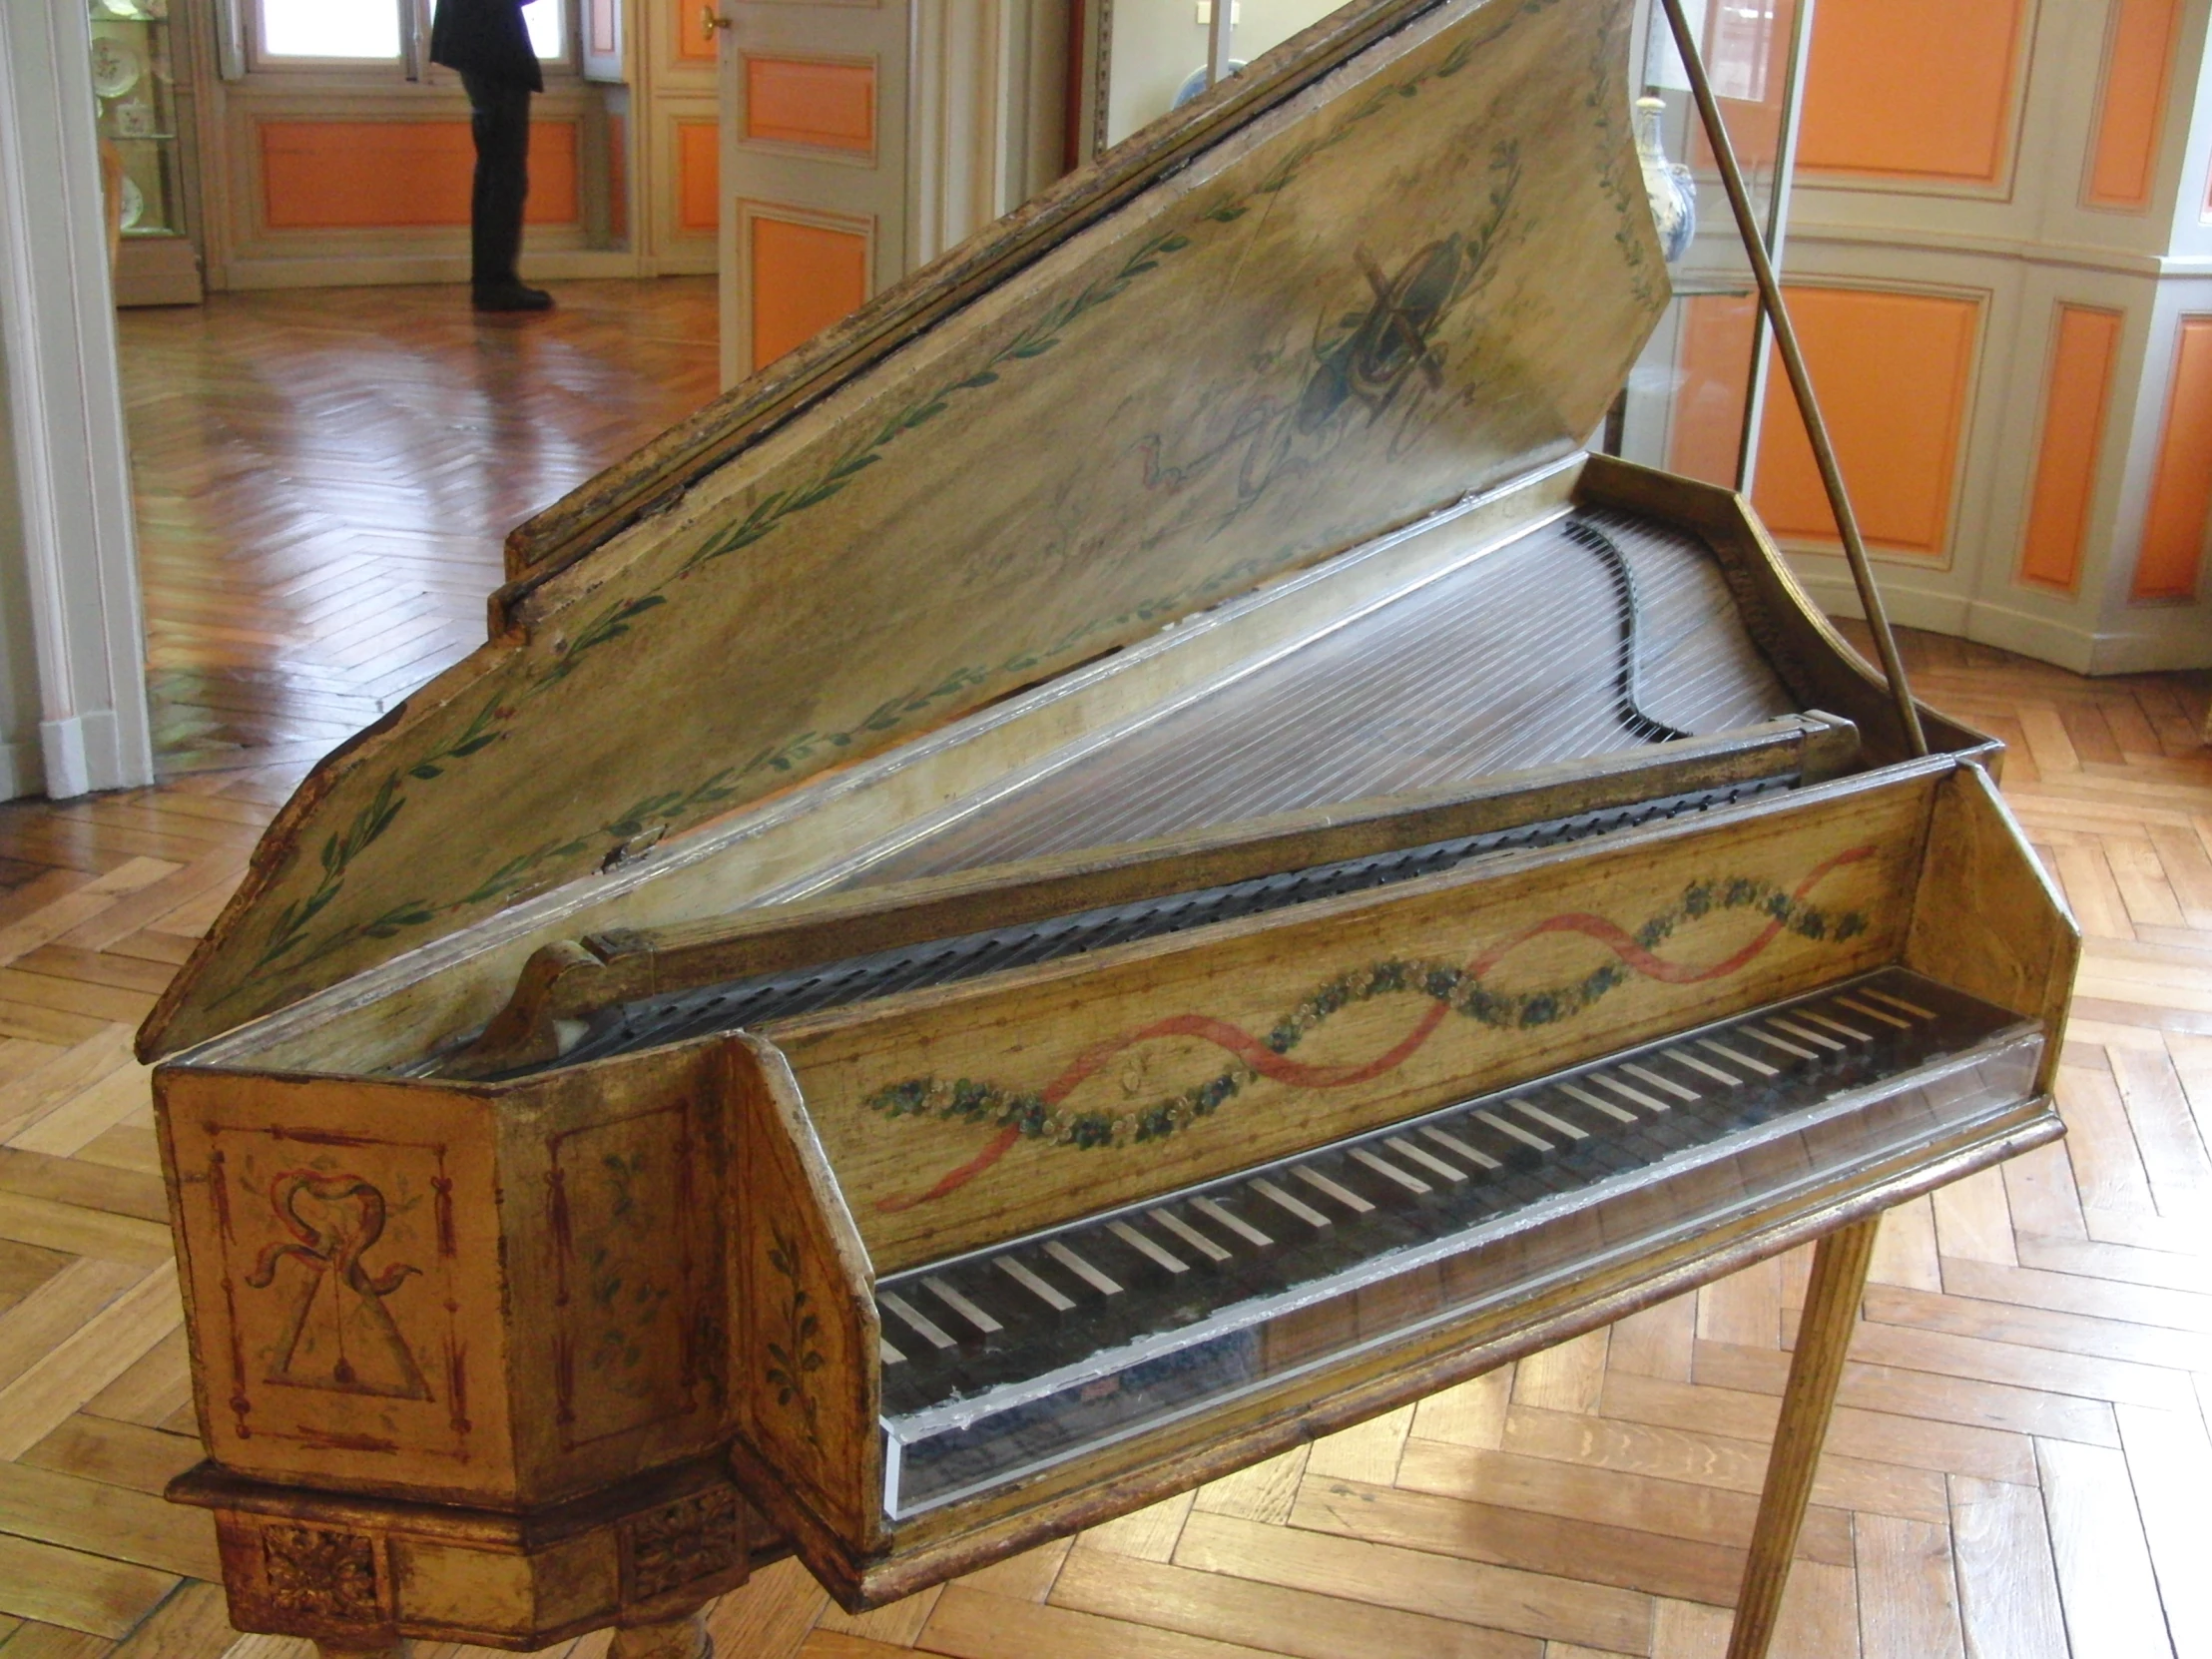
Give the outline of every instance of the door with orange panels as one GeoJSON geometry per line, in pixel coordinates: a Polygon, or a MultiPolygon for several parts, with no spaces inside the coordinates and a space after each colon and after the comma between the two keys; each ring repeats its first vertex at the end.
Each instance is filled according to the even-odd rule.
{"type": "Polygon", "coordinates": [[[749,375],[845,315],[906,269],[907,216],[906,98],[911,0],[713,0],[718,10],[701,10],[701,28],[719,32],[722,359],[726,384],[749,375]]]}

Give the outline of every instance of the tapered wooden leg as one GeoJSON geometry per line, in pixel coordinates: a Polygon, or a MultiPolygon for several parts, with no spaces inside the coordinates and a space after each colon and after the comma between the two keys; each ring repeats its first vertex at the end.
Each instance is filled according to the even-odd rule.
{"type": "Polygon", "coordinates": [[[1818,1247],[1739,1598],[1727,1659],[1765,1659],[1774,1631],[1865,1284],[1880,1218],[1871,1218],[1828,1235],[1818,1247]]]}
{"type": "Polygon", "coordinates": [[[683,1617],[663,1622],[620,1627],[616,1631],[608,1651],[608,1659],[713,1659],[714,1645],[706,1625],[706,1605],[683,1617]]]}

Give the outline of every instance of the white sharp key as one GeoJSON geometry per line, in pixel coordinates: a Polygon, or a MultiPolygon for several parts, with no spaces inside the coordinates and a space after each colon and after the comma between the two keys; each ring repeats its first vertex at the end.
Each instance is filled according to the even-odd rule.
{"type": "Polygon", "coordinates": [[[1615,1121],[1632,1123],[1638,1121],[1633,1114],[1575,1084],[1563,1082],[1555,1085],[1564,1093],[1615,1121]]]}
{"type": "Polygon", "coordinates": [[[1934,1019],[1937,1016],[1933,1011],[1889,993],[1870,987],[1863,987],[1860,994],[1877,999],[1885,1004],[1921,1019],[1934,1019]]]}
{"type": "Polygon", "coordinates": [[[956,1346],[955,1341],[938,1326],[896,1294],[885,1292],[878,1295],[878,1303],[891,1309],[913,1332],[938,1349],[950,1349],[956,1346]]]}
{"type": "Polygon", "coordinates": [[[1318,1228],[1333,1226],[1330,1219],[1288,1192],[1272,1181],[1263,1179],[1252,1183],[1253,1189],[1292,1215],[1318,1228]]]}
{"type": "Polygon", "coordinates": [[[1109,1224],[1108,1230],[1124,1242],[1170,1273],[1178,1275],[1188,1272],[1188,1265],[1124,1222],[1117,1221],[1109,1224]]]}
{"type": "Polygon", "coordinates": [[[1316,1190],[1344,1205],[1355,1213],[1366,1213],[1375,1208],[1371,1203],[1320,1172],[1306,1166],[1294,1166],[1292,1173],[1316,1190]]]}
{"type": "Polygon", "coordinates": [[[1806,1060],[1816,1060],[1820,1057],[1818,1053],[1769,1030],[1747,1023],[1738,1028],[1743,1034],[1774,1048],[1806,1060]]]}
{"type": "Polygon", "coordinates": [[[878,1342],[879,1359],[884,1366],[904,1363],[904,1355],[879,1335],[878,1342]]]}
{"type": "Polygon", "coordinates": [[[1481,1169],[1492,1171],[1502,1168],[1501,1162],[1445,1131],[1434,1127],[1424,1127],[1419,1133],[1481,1169]]]}
{"type": "Polygon", "coordinates": [[[1477,1119],[1513,1139],[1536,1150],[1546,1152],[1556,1150],[1551,1143],[1499,1117],[1485,1109],[1478,1109],[1473,1114],[1477,1119]]]}
{"type": "Polygon", "coordinates": [[[1859,1014],[1901,1030],[1911,1030],[1911,1022],[1847,996],[1838,995],[1835,999],[1836,1003],[1859,1014]]]}
{"type": "Polygon", "coordinates": [[[1871,1035],[1808,1008],[1801,1008],[1797,1011],[1800,1016],[1853,1040],[1864,1042],[1872,1040],[1871,1035]]]}
{"type": "Polygon", "coordinates": [[[1045,1251],[1062,1265],[1103,1295],[1111,1296],[1121,1294],[1122,1288],[1117,1282],[1079,1256],[1059,1240],[1047,1242],[1045,1251]]]}
{"type": "Polygon", "coordinates": [[[1465,1174],[1402,1137],[1388,1137],[1385,1143],[1402,1156],[1444,1179],[1457,1183],[1466,1180],[1465,1174]]]}
{"type": "Polygon", "coordinates": [[[1401,1170],[1364,1148],[1353,1148],[1351,1155],[1366,1166],[1411,1193],[1418,1195],[1427,1193],[1432,1190],[1427,1184],[1409,1173],[1401,1170]]]}
{"type": "Polygon", "coordinates": [[[1589,1080],[1654,1113],[1664,1113],[1672,1109],[1668,1103],[1610,1075],[1610,1074],[1586,1074],[1589,1080]]]}
{"type": "Polygon", "coordinates": [[[1709,1039],[1699,1038],[1699,1045],[1712,1052],[1761,1076],[1772,1077],[1779,1075],[1777,1068],[1709,1039]]]}
{"type": "Polygon", "coordinates": [[[1274,1244],[1271,1237],[1244,1221],[1210,1198],[1193,1199],[1191,1206],[1256,1247],[1267,1248],[1274,1244]]]}
{"type": "Polygon", "coordinates": [[[1229,1261],[1232,1254],[1214,1241],[1201,1234],[1170,1212],[1162,1209],[1154,1209],[1147,1213],[1149,1218],[1190,1247],[1216,1262],[1229,1261]]]}
{"type": "Polygon", "coordinates": [[[1517,1110],[1531,1119],[1575,1141],[1587,1138],[1586,1132],[1564,1119],[1526,1100],[1516,1098],[1510,1104],[1517,1110]]]}
{"type": "Polygon", "coordinates": [[[1056,1312],[1064,1313],[1073,1310],[1076,1304],[1069,1298],[1022,1263],[1010,1257],[996,1258],[996,1265],[1012,1279],[1056,1312]]]}
{"type": "Polygon", "coordinates": [[[1844,1052],[1844,1044],[1829,1036],[1814,1030],[1797,1020],[1777,1015],[1769,1020],[1770,1025],[1812,1042],[1819,1044],[1835,1052],[1844,1052]]]}
{"type": "Polygon", "coordinates": [[[932,1276],[922,1282],[930,1292],[984,1335],[994,1334],[1003,1329],[998,1321],[940,1278],[932,1276]]]}
{"type": "Polygon", "coordinates": [[[1683,1101],[1695,1102],[1702,1098],[1697,1092],[1685,1086],[1636,1063],[1624,1062],[1621,1069],[1656,1087],[1671,1093],[1683,1101]]]}
{"type": "Polygon", "coordinates": [[[1676,1048],[1665,1050],[1667,1055],[1685,1066],[1705,1074],[1730,1087],[1741,1086],[1742,1079],[1723,1071],[1684,1049],[1676,1048]]]}

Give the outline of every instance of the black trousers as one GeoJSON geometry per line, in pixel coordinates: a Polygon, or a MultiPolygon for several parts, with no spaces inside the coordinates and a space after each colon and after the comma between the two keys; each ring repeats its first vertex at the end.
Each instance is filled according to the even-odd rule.
{"type": "Polygon", "coordinates": [[[524,86],[465,72],[460,77],[470,102],[475,161],[471,207],[471,278],[478,289],[512,284],[517,280],[516,264],[521,244],[524,207],[528,191],[527,162],[531,90],[524,86]]]}

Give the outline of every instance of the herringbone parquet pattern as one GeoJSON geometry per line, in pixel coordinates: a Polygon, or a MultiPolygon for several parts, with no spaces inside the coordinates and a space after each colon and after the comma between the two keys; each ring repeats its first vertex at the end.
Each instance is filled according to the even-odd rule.
{"type": "Polygon", "coordinates": [[[121,350],[138,501],[156,746],[165,775],[249,761],[307,764],[484,639],[484,597],[500,579],[500,541],[507,529],[707,400],[718,386],[714,280],[563,283],[560,308],[545,317],[476,317],[457,286],[212,295],[205,307],[120,312],[121,350]]]}
{"type": "MultiPolygon", "coordinates": [[[[2204,676],[2091,682],[1975,648],[1916,636],[1910,652],[1925,693],[2013,741],[2005,790],[2091,935],[2063,1082],[2070,1139],[1889,1218],[1777,1650],[1793,1659],[2187,1659],[2212,1653],[2212,756],[2197,741],[2204,676]]],[[[906,1650],[983,1659],[1719,1659],[1806,1267],[1792,1257],[1189,1496],[859,1620],[841,1616],[787,1562],[721,1602],[713,1620],[724,1659],[887,1659],[906,1650]]],[[[254,833],[297,771],[286,767],[191,773],[158,792],[0,810],[0,1659],[307,1659],[302,1643],[234,1634],[224,1619],[208,1517],[160,1502],[162,1481],[198,1455],[143,1073],[126,1057],[127,1032],[235,880],[254,833]]],[[[253,608],[254,528],[229,531],[201,505],[199,555],[147,533],[164,566],[253,608]]],[[[441,507],[458,540],[520,509],[491,488],[441,507]]],[[[271,670],[289,647],[232,647],[227,662],[271,670]]],[[[303,300],[235,301],[282,319],[303,300]]],[[[558,354],[546,373],[605,374],[558,354]]],[[[597,1659],[605,1638],[588,1638],[567,1659],[597,1659]]],[[[181,395],[163,418],[191,427],[181,395]]]]}

